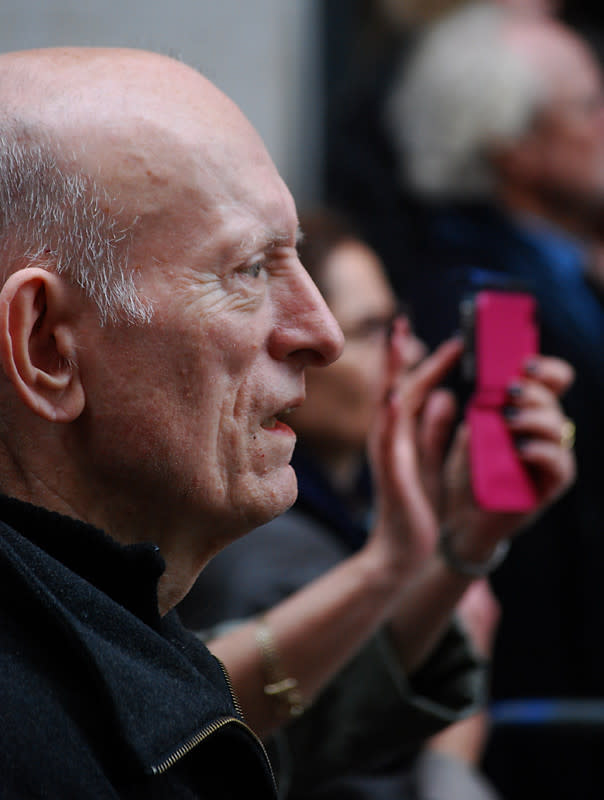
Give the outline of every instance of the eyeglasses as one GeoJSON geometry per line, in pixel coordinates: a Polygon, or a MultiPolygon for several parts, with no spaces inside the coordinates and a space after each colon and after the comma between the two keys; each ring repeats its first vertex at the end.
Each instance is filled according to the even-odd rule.
{"type": "Polygon", "coordinates": [[[356,325],[342,329],[346,341],[351,341],[360,342],[365,341],[386,340],[390,335],[394,322],[398,317],[406,315],[406,311],[401,307],[393,313],[386,315],[379,315],[371,316],[359,321],[356,325]]]}

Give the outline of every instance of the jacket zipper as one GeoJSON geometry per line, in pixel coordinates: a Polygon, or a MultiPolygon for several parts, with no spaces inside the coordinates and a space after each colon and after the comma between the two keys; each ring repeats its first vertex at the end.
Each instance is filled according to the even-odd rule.
{"type": "MultiPolygon", "coordinates": [[[[164,773],[211,735],[226,725],[234,723],[242,727],[256,740],[264,755],[269,768],[274,787],[276,782],[273,770],[265,748],[262,742],[250,727],[240,720],[234,717],[225,717],[210,724],[194,735],[186,742],[158,764],[151,766],[152,775],[160,775],[164,773]]],[[[216,659],[222,671],[236,711],[243,717],[243,712],[235,693],[228,672],[220,659],[216,659]]]]}
{"type": "Polygon", "coordinates": [[[208,737],[227,724],[234,723],[241,725],[254,735],[250,728],[239,720],[233,717],[226,717],[210,724],[194,735],[158,764],[151,766],[151,770],[154,775],[160,775],[164,773],[190,752],[208,737]]]}
{"type": "MultiPolygon", "coordinates": [[[[216,659],[222,671],[235,708],[242,720],[245,720],[245,716],[232,684],[230,676],[225,666],[221,660],[216,657],[216,659]]],[[[277,789],[277,784],[272,765],[269,758],[263,743],[260,738],[256,735],[252,729],[243,722],[243,726],[248,730],[258,743],[264,755],[269,768],[274,787],[277,789]]]]}
{"type": "Polygon", "coordinates": [[[245,717],[237,696],[235,692],[228,672],[222,661],[216,657],[215,657],[220,667],[222,672],[230,694],[231,698],[236,710],[243,720],[245,717]]]}

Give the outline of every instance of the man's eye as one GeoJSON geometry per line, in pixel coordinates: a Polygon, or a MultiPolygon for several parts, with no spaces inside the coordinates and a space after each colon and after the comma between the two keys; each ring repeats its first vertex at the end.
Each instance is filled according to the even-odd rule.
{"type": "Polygon", "coordinates": [[[263,271],[265,267],[265,261],[257,261],[243,268],[242,272],[243,272],[253,278],[258,278],[263,271]]]}

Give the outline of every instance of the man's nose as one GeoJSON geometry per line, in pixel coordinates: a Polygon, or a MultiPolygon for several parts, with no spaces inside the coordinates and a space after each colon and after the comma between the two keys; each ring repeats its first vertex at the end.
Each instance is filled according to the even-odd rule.
{"type": "Polygon", "coordinates": [[[299,264],[295,279],[289,285],[288,296],[282,307],[280,317],[272,338],[273,355],[280,359],[296,359],[302,362],[304,366],[326,366],[337,359],[341,353],[344,345],[344,336],[338,324],[318,289],[303,266],[299,264]]]}

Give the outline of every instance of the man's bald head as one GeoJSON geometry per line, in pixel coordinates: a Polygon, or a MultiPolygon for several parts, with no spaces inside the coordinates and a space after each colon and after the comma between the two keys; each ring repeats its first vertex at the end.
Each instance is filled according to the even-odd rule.
{"type": "Polygon", "coordinates": [[[99,305],[103,319],[125,315],[132,320],[148,319],[149,309],[136,297],[135,268],[126,268],[127,255],[136,266],[140,262],[137,235],[144,230],[148,247],[151,233],[169,249],[170,238],[176,239],[179,221],[171,216],[175,195],[203,194],[195,200],[211,208],[219,204],[226,180],[223,164],[240,159],[240,144],[254,140],[259,160],[268,159],[259,137],[232,101],[195,70],[170,58],[152,53],[128,49],[60,48],[0,54],[0,213],[2,278],[18,267],[36,263],[69,276],[99,305]],[[205,180],[188,183],[187,176],[201,172],[205,180]]]}

